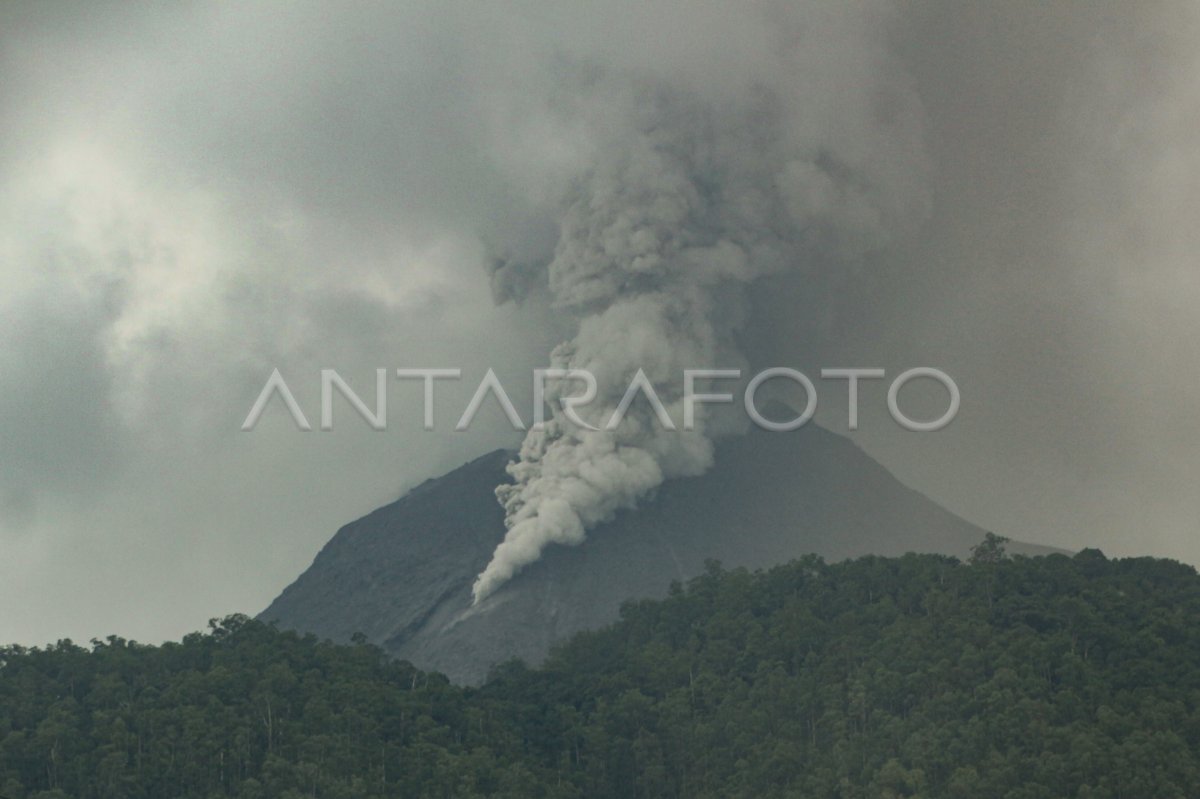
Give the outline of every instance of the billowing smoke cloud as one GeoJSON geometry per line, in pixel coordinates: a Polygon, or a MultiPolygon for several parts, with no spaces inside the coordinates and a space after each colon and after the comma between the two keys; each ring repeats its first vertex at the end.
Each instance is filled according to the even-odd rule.
{"type": "MultiPolygon", "coordinates": [[[[333,366],[362,392],[380,366],[459,366],[470,376],[494,367],[514,396],[557,342],[578,337],[556,360],[606,359],[605,386],[622,385],[634,360],[656,381],[672,369],[648,356],[675,335],[676,364],[737,366],[736,342],[751,366],[941,366],[962,386],[963,413],[938,436],[912,436],[889,421],[881,385],[864,389],[855,441],[907,483],[976,523],[1015,538],[1123,555],[1157,554],[1200,563],[1195,343],[1200,336],[1200,137],[1200,4],[1186,0],[1095,0],[1083,3],[829,0],[694,0],[474,3],[416,0],[333,9],[329,3],[271,0],[250,4],[104,4],[70,2],[0,4],[0,438],[0,643],[121,635],[147,641],[178,637],[218,614],[264,608],[339,525],[484,451],[516,443],[501,413],[464,435],[421,431],[419,385],[393,384],[387,435],[339,417],[337,432],[302,434],[275,412],[250,436],[236,430],[272,368],[280,367],[310,417],[318,411],[317,370],[333,366]],[[653,208],[633,188],[681,198],[682,222],[653,216],[667,266],[631,273],[636,258],[603,255],[634,233],[589,242],[617,221],[585,206],[594,196],[632,222],[653,208]],[[737,252],[747,272],[711,285],[682,274],[684,250],[737,252]],[[493,306],[478,264],[505,253],[494,288],[525,307],[493,306]],[[597,351],[601,320],[644,349],[621,364],[617,344],[597,351]],[[923,217],[930,193],[933,211],[916,236],[888,243],[923,217]],[[933,168],[924,180],[919,127],[933,168]]],[[[517,486],[604,512],[588,486],[619,496],[592,471],[575,484],[582,498],[551,487],[533,454],[582,440],[601,453],[626,440],[670,473],[703,437],[664,455],[630,432],[587,440],[558,420],[530,448],[517,486]]],[[[439,386],[438,425],[464,408],[473,385],[439,386]]],[[[844,396],[823,388],[817,420],[844,432],[844,396]]],[[[671,401],[680,376],[658,387],[671,401]]]]}
{"type": "Polygon", "coordinates": [[[552,351],[552,368],[588,370],[598,379],[597,397],[582,413],[583,428],[562,413],[558,399],[579,389],[567,382],[547,391],[553,417],[542,430],[531,430],[509,472],[515,482],[496,491],[506,511],[507,534],[473,588],[477,604],[553,544],[580,545],[589,528],[632,506],[667,479],[703,473],[711,464],[714,423],[699,408],[694,430],[666,430],[647,403],[635,403],[617,430],[602,429],[642,369],[678,426],[684,369],[742,367],[736,340],[748,285],[761,276],[833,263],[846,267],[916,227],[928,210],[919,103],[885,47],[886,18],[858,5],[840,10],[775,9],[761,30],[770,64],[743,87],[707,87],[652,68],[588,63],[566,80],[563,126],[588,130],[596,137],[584,168],[565,176],[556,208],[557,242],[542,258],[496,259],[492,277],[499,299],[537,297],[578,318],[578,334],[552,351]],[[838,45],[855,54],[851,63],[826,57],[838,45]]]}

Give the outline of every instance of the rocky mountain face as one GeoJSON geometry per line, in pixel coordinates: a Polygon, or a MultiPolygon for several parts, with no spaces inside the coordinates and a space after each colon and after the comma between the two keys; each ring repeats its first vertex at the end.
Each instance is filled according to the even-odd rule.
{"type": "MultiPolygon", "coordinates": [[[[343,527],[317,556],[312,565],[261,614],[261,619],[342,642],[358,632],[395,655],[464,683],[481,683],[492,665],[515,656],[537,664],[554,643],[574,633],[614,622],[623,600],[663,596],[673,580],[684,580],[701,572],[707,559],[718,559],[725,567],[768,567],[812,552],[833,560],[869,554],[896,555],[911,551],[967,556],[985,532],[904,485],[849,440],[811,424],[791,433],[753,432],[718,444],[715,466],[704,476],[670,481],[640,507],[592,530],[582,547],[551,547],[543,557],[478,606],[472,607],[471,585],[504,535],[503,513],[493,494],[513,453],[499,449],[418,487],[399,500],[343,527]]],[[[1010,552],[1039,555],[1056,550],[1013,542],[1010,552]]]]}

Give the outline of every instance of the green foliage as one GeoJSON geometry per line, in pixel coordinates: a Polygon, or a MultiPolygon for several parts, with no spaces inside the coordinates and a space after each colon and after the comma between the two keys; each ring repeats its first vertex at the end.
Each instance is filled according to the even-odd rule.
{"type": "Polygon", "coordinates": [[[968,561],[973,565],[984,563],[995,563],[1005,559],[1006,549],[1004,545],[1010,540],[991,532],[987,532],[983,541],[971,548],[971,556],[968,561]]]}
{"type": "Polygon", "coordinates": [[[85,650],[66,641],[45,649],[0,648],[0,792],[10,797],[201,797],[575,796],[573,789],[557,790],[551,772],[532,764],[515,731],[490,708],[473,708],[471,693],[450,685],[442,675],[422,673],[370,646],[334,646],[237,616],[210,623],[210,633],[188,635],[181,643],[152,648],[112,637],[85,650]]]}
{"type": "Polygon", "coordinates": [[[337,647],[238,616],[211,623],[209,632],[156,648],[112,637],[83,648],[66,641],[44,649],[0,648],[0,793],[18,799],[37,797],[555,797],[939,797],[1031,799],[1195,796],[1200,772],[1200,579],[1189,566],[1152,559],[1109,560],[1092,549],[1073,557],[1005,558],[1000,540],[967,565],[940,556],[870,557],[831,566],[813,557],[763,572],[710,570],[660,601],[627,602],[618,625],[574,637],[537,670],[508,662],[480,689],[459,688],[363,644],[337,647]]]}

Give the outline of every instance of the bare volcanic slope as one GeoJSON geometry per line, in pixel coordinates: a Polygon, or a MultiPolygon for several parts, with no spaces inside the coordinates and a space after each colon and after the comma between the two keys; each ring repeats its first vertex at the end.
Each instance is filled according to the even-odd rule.
{"type": "MultiPolygon", "coordinates": [[[[320,552],[311,566],[260,615],[261,619],[342,642],[359,632],[394,655],[466,683],[481,682],[493,664],[514,657],[538,664],[553,643],[581,630],[599,627],[615,620],[622,600],[665,595],[671,581],[699,575],[709,558],[728,566],[767,567],[813,552],[832,560],[869,554],[896,555],[911,551],[966,555],[985,532],[904,485],[849,440],[811,424],[789,434],[753,431],[718,444],[715,466],[704,476],[670,481],[642,505],[593,530],[581,547],[554,547],[477,607],[472,607],[471,585],[504,535],[503,513],[493,494],[513,453],[498,450],[417,487],[399,500],[343,527],[320,552]]],[[[1009,551],[1033,555],[1057,550],[1013,542],[1009,551]]]]}

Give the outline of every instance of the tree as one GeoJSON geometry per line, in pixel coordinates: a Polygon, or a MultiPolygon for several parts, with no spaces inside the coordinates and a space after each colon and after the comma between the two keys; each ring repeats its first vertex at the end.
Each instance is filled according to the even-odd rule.
{"type": "Polygon", "coordinates": [[[968,561],[971,565],[982,564],[993,564],[1002,561],[1006,556],[1006,549],[1004,545],[1010,540],[1005,537],[999,536],[991,532],[987,532],[983,541],[971,548],[971,555],[968,561]]]}

